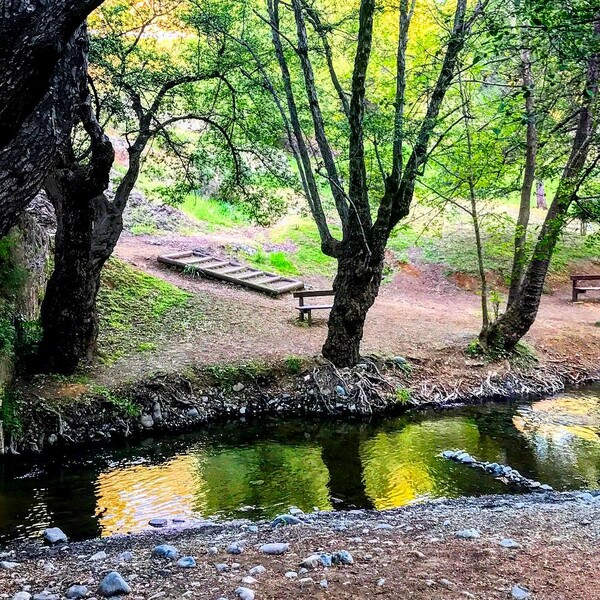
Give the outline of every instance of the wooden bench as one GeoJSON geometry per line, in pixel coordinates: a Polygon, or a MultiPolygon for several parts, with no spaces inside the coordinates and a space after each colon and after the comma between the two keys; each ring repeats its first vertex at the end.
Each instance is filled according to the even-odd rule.
{"type": "Polygon", "coordinates": [[[299,312],[300,321],[304,321],[305,314],[307,315],[308,321],[308,325],[312,326],[312,310],[318,310],[331,309],[333,305],[331,304],[314,304],[306,305],[304,302],[305,298],[315,298],[329,296],[334,296],[334,290],[304,290],[292,293],[294,297],[299,299],[299,305],[296,307],[299,312]]]}
{"type": "Polygon", "coordinates": [[[579,294],[584,294],[589,291],[600,291],[600,274],[593,275],[589,274],[587,275],[571,275],[572,285],[572,301],[577,303],[579,294]],[[599,282],[599,285],[594,286],[587,283],[581,284],[578,282],[599,282]]]}

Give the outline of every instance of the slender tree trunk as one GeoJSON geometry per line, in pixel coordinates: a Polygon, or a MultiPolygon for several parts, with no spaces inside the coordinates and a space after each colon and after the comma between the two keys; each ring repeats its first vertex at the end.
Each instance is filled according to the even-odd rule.
{"type": "Polygon", "coordinates": [[[333,287],[335,293],[334,302],[328,322],[328,335],[322,350],[323,356],[339,367],[350,367],[356,365],[360,358],[360,344],[362,339],[365,319],[378,294],[381,283],[384,263],[384,250],[373,250],[369,253],[363,239],[355,237],[341,242],[341,254],[338,259],[338,268],[333,287]]]}
{"type": "Polygon", "coordinates": [[[532,73],[531,54],[529,48],[524,48],[521,53],[522,82],[527,94],[525,100],[525,112],[527,120],[526,147],[526,155],[525,166],[521,190],[520,205],[515,232],[513,261],[508,299],[508,305],[514,302],[523,278],[523,274],[526,267],[526,247],[528,227],[531,209],[531,199],[535,175],[538,140],[537,129],[535,114],[535,107],[533,90],[534,82],[532,73]]]}
{"type": "MultiPolygon", "coordinates": [[[[583,92],[577,128],[573,139],[571,152],[555,195],[547,214],[521,285],[513,301],[502,316],[486,330],[482,330],[479,341],[483,347],[496,352],[511,351],[532,326],[537,315],[550,262],[556,245],[565,226],[569,209],[586,174],[585,167],[591,145],[598,125],[596,112],[600,73],[600,53],[595,53],[589,59],[585,88],[583,92]]],[[[594,29],[600,35],[600,13],[596,18],[594,29]]]]}

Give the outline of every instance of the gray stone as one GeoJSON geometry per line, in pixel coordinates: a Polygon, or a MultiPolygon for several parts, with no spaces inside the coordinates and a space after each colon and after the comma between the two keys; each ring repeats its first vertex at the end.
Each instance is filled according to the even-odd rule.
{"type": "Polygon", "coordinates": [[[332,560],[333,564],[350,565],[354,563],[353,557],[351,555],[347,550],[336,551],[332,556],[332,560]]]}
{"type": "Polygon", "coordinates": [[[326,589],[328,588],[328,581],[325,579],[324,579],[319,582],[320,587],[326,589]]]}
{"type": "Polygon", "coordinates": [[[49,528],[45,530],[43,536],[45,541],[53,545],[59,543],[67,542],[67,535],[59,528],[55,527],[53,528],[49,528]]]}
{"type": "Polygon", "coordinates": [[[148,524],[153,527],[158,528],[162,528],[167,526],[168,524],[168,520],[163,518],[154,518],[149,521],[148,524]]]}
{"type": "Polygon", "coordinates": [[[304,515],[305,513],[300,508],[296,507],[290,507],[289,512],[291,515],[296,516],[304,515]]]}
{"type": "Polygon", "coordinates": [[[300,562],[300,566],[306,569],[314,569],[322,565],[320,555],[315,554],[309,556],[300,562]]]}
{"type": "Polygon", "coordinates": [[[585,492],[578,495],[579,499],[580,499],[586,502],[595,502],[595,496],[594,496],[588,492],[585,492]]]}
{"type": "Polygon", "coordinates": [[[27,592],[23,591],[19,592],[17,592],[12,598],[12,600],[31,600],[31,594],[27,592]]]}
{"type": "Polygon", "coordinates": [[[58,439],[57,435],[53,433],[48,436],[48,444],[53,445],[57,443],[58,439]]]}
{"type": "Polygon", "coordinates": [[[141,425],[145,428],[152,428],[154,425],[154,421],[151,415],[145,414],[143,415],[142,415],[140,419],[141,425]]]}
{"type": "Polygon", "coordinates": [[[236,596],[242,600],[254,600],[255,596],[255,595],[254,591],[248,588],[240,586],[235,591],[236,596]]]}
{"type": "Polygon", "coordinates": [[[187,556],[183,557],[177,561],[177,566],[181,568],[192,568],[196,567],[196,562],[194,558],[190,556],[187,556]]]}
{"type": "Polygon", "coordinates": [[[177,559],[179,555],[179,551],[173,546],[165,544],[154,547],[152,552],[152,556],[154,557],[171,559],[172,560],[177,559]]]}
{"type": "Polygon", "coordinates": [[[514,585],[511,591],[512,598],[519,600],[525,600],[531,597],[531,594],[528,589],[520,585],[514,585]]]}
{"type": "Polygon", "coordinates": [[[285,573],[285,577],[289,579],[294,579],[298,577],[298,573],[294,571],[289,571],[285,573]]]}
{"type": "Polygon", "coordinates": [[[152,417],[155,423],[160,423],[163,419],[161,406],[159,402],[155,402],[153,405],[152,410],[152,417]]]}
{"type": "Polygon", "coordinates": [[[199,412],[197,408],[193,407],[189,409],[188,408],[186,415],[190,418],[195,418],[199,417],[199,412]]]}
{"type": "Polygon", "coordinates": [[[511,549],[516,549],[521,548],[521,545],[513,539],[511,538],[505,538],[500,541],[500,545],[504,548],[511,549]]]}
{"type": "Polygon", "coordinates": [[[314,579],[310,577],[305,577],[307,578],[302,578],[298,580],[298,583],[303,586],[307,586],[315,584],[314,583],[314,579]]]}
{"type": "Polygon", "coordinates": [[[239,382],[238,382],[232,388],[234,392],[241,392],[245,387],[243,383],[239,382]]]}
{"type": "Polygon", "coordinates": [[[19,563],[10,561],[1,561],[0,564],[0,568],[4,570],[10,570],[14,569],[19,566],[19,563]]]}
{"type": "Polygon", "coordinates": [[[468,540],[469,539],[476,539],[481,537],[480,531],[476,529],[472,528],[470,529],[461,530],[455,533],[455,536],[459,538],[468,540]]]}
{"type": "Polygon", "coordinates": [[[235,555],[239,555],[243,553],[243,547],[238,543],[232,543],[228,545],[227,550],[226,550],[228,554],[235,555]]]}
{"type": "Polygon", "coordinates": [[[130,586],[125,581],[121,575],[117,572],[114,571],[107,574],[98,587],[98,594],[105,597],[118,596],[124,594],[129,594],[131,590],[130,586]]]}
{"type": "Polygon", "coordinates": [[[107,558],[107,555],[105,551],[100,551],[90,556],[89,560],[92,561],[96,561],[103,560],[107,558]]]}
{"type": "Polygon", "coordinates": [[[300,519],[290,514],[283,514],[276,517],[271,523],[274,528],[281,525],[296,525],[301,523],[300,519]]]}
{"type": "Polygon", "coordinates": [[[127,551],[125,551],[118,555],[117,560],[120,562],[128,562],[132,560],[133,556],[131,552],[127,551]]]}
{"type": "Polygon", "coordinates": [[[47,590],[45,590],[41,592],[33,595],[32,600],[60,600],[59,595],[55,594],[52,593],[47,590]]]}
{"type": "Polygon", "coordinates": [[[346,397],[347,395],[347,393],[344,387],[343,387],[339,385],[335,387],[335,391],[338,396],[342,397],[346,397]]]}
{"type": "Polygon", "coordinates": [[[66,598],[76,600],[83,598],[88,594],[88,588],[83,585],[73,585],[67,589],[65,593],[66,598]]]}
{"type": "Polygon", "coordinates": [[[215,566],[216,570],[220,573],[224,573],[230,571],[230,566],[224,563],[217,563],[215,566]]]}
{"type": "Polygon", "coordinates": [[[384,578],[380,578],[379,580],[378,578],[377,585],[379,587],[383,587],[385,585],[386,581],[386,579],[384,578]]]}
{"type": "Polygon", "coordinates": [[[541,487],[542,490],[547,491],[553,491],[553,487],[547,484],[542,484],[541,487]]]}
{"type": "Polygon", "coordinates": [[[326,553],[321,553],[319,556],[321,563],[324,567],[331,567],[333,563],[331,555],[326,553]]]}
{"type": "Polygon", "coordinates": [[[218,548],[215,546],[213,546],[208,548],[207,553],[210,555],[217,555],[218,553],[218,548]]]}
{"type": "Polygon", "coordinates": [[[258,582],[257,581],[255,578],[249,575],[248,576],[244,576],[241,581],[244,585],[253,585],[258,582]]]}
{"type": "Polygon", "coordinates": [[[283,554],[289,550],[289,544],[285,543],[269,543],[263,545],[259,547],[260,552],[270,555],[279,555],[283,554]]]}
{"type": "Polygon", "coordinates": [[[454,451],[446,450],[442,452],[442,457],[451,460],[455,458],[455,453],[454,451]]]}
{"type": "Polygon", "coordinates": [[[377,530],[393,530],[393,526],[387,523],[381,523],[379,524],[378,524],[372,529],[377,530]]]}
{"type": "Polygon", "coordinates": [[[262,565],[257,565],[249,570],[249,574],[253,576],[265,573],[266,572],[266,568],[262,565]]]}

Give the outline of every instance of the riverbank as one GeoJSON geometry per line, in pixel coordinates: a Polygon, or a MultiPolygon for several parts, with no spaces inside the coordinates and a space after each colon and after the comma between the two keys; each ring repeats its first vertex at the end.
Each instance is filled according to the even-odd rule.
{"type": "Polygon", "coordinates": [[[17,394],[5,401],[5,414],[13,414],[16,422],[6,437],[5,451],[9,453],[40,453],[47,450],[63,451],[75,445],[139,439],[156,434],[188,431],[208,423],[249,419],[261,416],[367,417],[378,414],[398,414],[406,410],[433,407],[444,408],[483,401],[541,397],[555,394],[569,387],[598,380],[598,364],[579,355],[570,360],[535,359],[531,356],[491,363],[469,357],[458,347],[430,353],[428,358],[398,356],[389,358],[374,355],[367,357],[354,369],[339,369],[319,358],[309,360],[292,357],[276,363],[257,362],[189,368],[185,372],[159,373],[138,382],[110,387],[74,380],[41,377],[20,383],[17,394]]]}
{"type": "Polygon", "coordinates": [[[301,514],[299,524],[274,527],[269,523],[252,524],[242,521],[222,524],[196,523],[185,529],[161,528],[140,534],[46,547],[41,541],[16,544],[6,549],[1,559],[12,564],[0,571],[0,597],[9,598],[22,591],[19,600],[47,591],[46,599],[61,598],[72,585],[85,585],[89,596],[101,598],[97,591],[100,583],[112,570],[119,573],[131,591],[126,597],[138,600],[164,599],[272,598],[402,598],[427,599],[476,598],[481,599],[530,598],[539,600],[580,599],[591,600],[600,598],[596,551],[600,538],[600,496],[587,493],[550,493],[519,496],[495,496],[426,503],[383,512],[359,510],[349,512],[301,514]],[[154,547],[163,544],[174,546],[179,557],[193,557],[196,567],[184,568],[174,559],[152,557],[154,547]],[[328,567],[307,557],[344,551],[345,563],[328,567]],[[263,544],[282,544],[282,555],[265,554],[263,544]],[[245,597],[239,587],[250,589],[245,597]]]}

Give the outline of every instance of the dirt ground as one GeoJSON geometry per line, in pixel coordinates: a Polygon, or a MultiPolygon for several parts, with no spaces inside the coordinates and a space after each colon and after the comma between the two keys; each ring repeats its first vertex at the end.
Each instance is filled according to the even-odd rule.
{"type": "MultiPolygon", "coordinates": [[[[190,277],[156,262],[157,255],[202,247],[218,255],[224,255],[223,246],[234,240],[228,234],[186,237],[180,236],[135,236],[123,234],[115,255],[135,266],[202,297],[207,307],[206,326],[201,337],[193,342],[170,343],[153,353],[127,358],[99,371],[98,379],[114,382],[126,377],[131,379],[149,372],[198,364],[263,359],[281,359],[290,355],[313,356],[319,353],[327,332],[326,311],[315,312],[313,328],[298,325],[294,299],[290,295],[274,298],[225,283],[190,277]]],[[[384,285],[367,319],[362,349],[365,353],[378,352],[387,355],[401,355],[418,359],[453,348],[462,349],[476,336],[480,326],[480,297],[473,290],[473,281],[466,277],[446,278],[442,266],[417,262],[401,267],[392,280],[384,285]]],[[[600,362],[600,328],[594,325],[600,321],[600,302],[594,300],[572,304],[567,283],[562,282],[552,293],[544,297],[538,319],[527,339],[541,356],[551,361],[579,360],[592,363],[600,362]]],[[[304,279],[307,285],[317,288],[329,288],[332,279],[312,276],[304,279]]]]}
{"type": "Polygon", "coordinates": [[[104,575],[116,569],[131,587],[130,600],[166,599],[234,600],[239,585],[252,590],[256,599],[382,599],[449,600],[461,598],[488,599],[512,599],[514,586],[520,586],[532,600],[600,600],[597,547],[600,541],[600,499],[589,494],[567,493],[531,496],[470,498],[447,502],[436,502],[383,512],[317,513],[301,517],[302,524],[274,528],[266,522],[252,531],[242,522],[176,531],[159,530],[143,534],[69,544],[56,548],[43,547],[40,542],[14,546],[1,559],[18,563],[10,569],[0,570],[0,597],[7,598],[24,589],[33,594],[46,590],[60,598],[71,584],[86,585],[92,597],[104,575]],[[354,564],[300,571],[300,563],[313,553],[342,551],[350,552],[354,564]],[[195,557],[197,567],[183,570],[172,560],[151,558],[152,549],[163,542],[175,546],[180,554],[195,557]],[[280,556],[269,556],[260,551],[262,543],[288,543],[288,550],[280,556]],[[468,540],[457,537],[457,532],[475,528],[481,537],[468,540]],[[226,550],[231,543],[239,543],[243,553],[234,556],[226,550]],[[506,549],[499,542],[511,538],[519,547],[506,549]],[[249,570],[258,565],[265,567],[262,573],[251,575],[249,570]],[[129,561],[119,556],[124,550],[133,553],[129,561]]]}

